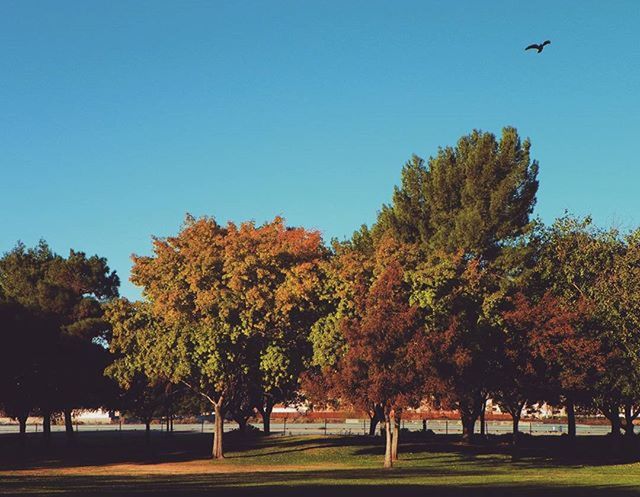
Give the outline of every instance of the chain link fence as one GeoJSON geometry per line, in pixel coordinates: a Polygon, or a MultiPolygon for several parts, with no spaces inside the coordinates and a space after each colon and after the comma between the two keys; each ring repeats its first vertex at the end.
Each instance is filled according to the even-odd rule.
{"type": "MultiPolygon", "coordinates": [[[[284,419],[274,419],[271,423],[271,434],[292,435],[356,435],[369,434],[369,419],[328,420],[308,423],[290,422],[284,419]]],[[[533,435],[561,435],[567,433],[567,423],[545,423],[538,421],[521,421],[519,428],[521,432],[533,435]]],[[[76,431],[106,432],[121,431],[145,431],[145,425],[124,423],[80,424],[73,424],[76,431]]],[[[462,434],[462,426],[459,420],[426,420],[426,428],[437,434],[462,434]]],[[[211,432],[214,425],[210,422],[187,424],[174,422],[173,427],[173,432],[211,432]]],[[[492,435],[500,435],[512,433],[512,424],[508,421],[486,421],[485,433],[492,435]]],[[[577,435],[605,435],[610,432],[610,427],[606,425],[595,425],[577,424],[577,435]]],[[[402,421],[402,427],[411,431],[422,431],[425,426],[421,420],[402,421]]],[[[18,424],[0,424],[0,435],[20,432],[18,424]]],[[[30,422],[27,426],[27,433],[35,433],[42,432],[42,425],[30,422]]],[[[166,430],[166,423],[155,422],[150,426],[153,432],[162,432],[166,430]]],[[[237,430],[237,424],[233,422],[225,422],[225,431],[237,430]]],[[[64,432],[64,425],[52,425],[51,432],[64,432]]],[[[262,425],[258,423],[250,424],[258,429],[262,429],[262,425]]],[[[476,426],[476,433],[480,433],[480,422],[476,426]]]]}

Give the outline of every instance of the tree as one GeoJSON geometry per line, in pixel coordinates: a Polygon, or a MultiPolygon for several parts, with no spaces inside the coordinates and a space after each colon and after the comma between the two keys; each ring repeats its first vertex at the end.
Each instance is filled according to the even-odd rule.
{"type": "MultiPolygon", "coordinates": [[[[344,334],[343,325],[344,320],[354,318],[358,315],[356,300],[364,300],[362,292],[366,291],[373,281],[376,262],[375,243],[368,228],[364,225],[355,232],[350,240],[340,242],[332,240],[332,255],[321,264],[323,276],[320,280],[321,287],[319,291],[321,307],[319,314],[320,318],[313,324],[309,337],[312,344],[313,351],[309,367],[305,373],[303,388],[304,394],[316,404],[337,406],[347,400],[342,395],[341,376],[338,367],[348,348],[344,334]]],[[[382,407],[367,398],[366,385],[361,385],[358,407],[364,410],[370,418],[369,433],[374,436],[377,424],[384,421],[382,407]]]]}
{"type": "Polygon", "coordinates": [[[43,398],[48,395],[47,391],[55,385],[50,384],[51,379],[48,375],[50,368],[51,352],[55,346],[57,333],[48,323],[18,303],[10,302],[0,298],[0,339],[3,345],[0,349],[0,408],[9,416],[18,420],[21,435],[26,434],[26,421],[30,414],[38,410],[43,398]]]}
{"type": "Polygon", "coordinates": [[[534,206],[538,183],[537,179],[538,163],[530,159],[530,140],[522,142],[515,128],[505,127],[499,140],[493,134],[477,131],[461,138],[455,147],[445,147],[427,161],[415,156],[403,167],[401,186],[395,189],[391,205],[384,205],[373,232],[390,231],[401,241],[451,253],[461,251],[485,258],[494,258],[505,241],[527,233],[530,227],[529,218],[534,206]]]}
{"type": "Polygon", "coordinates": [[[440,403],[459,411],[463,428],[463,438],[468,441],[473,437],[475,423],[482,411],[487,395],[496,383],[500,347],[499,329],[495,321],[500,296],[495,274],[485,269],[477,259],[468,259],[461,253],[454,255],[442,253],[426,261],[408,275],[412,285],[411,302],[423,310],[425,347],[423,362],[428,373],[429,391],[434,392],[440,403]]]}
{"type": "MultiPolygon", "coordinates": [[[[140,347],[132,350],[149,375],[162,375],[170,381],[187,385],[210,402],[216,414],[213,457],[222,459],[222,422],[228,410],[238,406],[239,395],[246,398],[248,390],[237,387],[258,384],[262,399],[268,399],[262,410],[266,419],[275,399],[288,400],[296,389],[298,378],[310,349],[308,334],[311,324],[317,319],[315,291],[318,287],[319,264],[326,254],[319,233],[286,226],[280,217],[257,228],[253,223],[218,225],[212,218],[188,219],[177,237],[154,240],[154,256],[133,258],[132,282],[142,285],[151,310],[150,331],[139,334],[140,347]],[[158,351],[162,351],[165,365],[160,367],[154,364],[158,351]]],[[[118,346],[126,355],[130,349],[118,346]]]]}
{"type": "Polygon", "coordinates": [[[102,303],[117,295],[119,282],[118,275],[110,270],[105,259],[97,256],[87,257],[84,253],[71,250],[67,259],[56,254],[42,241],[35,247],[29,248],[20,243],[0,259],[0,287],[5,298],[24,307],[51,330],[55,330],[55,339],[51,342],[46,359],[40,363],[43,373],[39,378],[46,379],[48,386],[39,389],[38,406],[44,420],[44,435],[49,436],[51,414],[63,410],[68,434],[72,434],[71,410],[78,407],[92,407],[101,402],[93,393],[104,389],[102,371],[105,355],[102,348],[107,338],[108,327],[102,318],[102,303]]]}
{"type": "Polygon", "coordinates": [[[342,324],[348,352],[340,359],[337,373],[342,395],[355,405],[365,409],[371,404],[380,406],[384,417],[386,440],[384,466],[389,469],[397,457],[401,413],[404,408],[418,404],[422,391],[423,380],[420,369],[417,365],[419,337],[417,307],[408,305],[408,289],[403,279],[403,270],[398,262],[391,262],[376,278],[366,292],[366,298],[357,305],[362,307],[357,318],[343,320],[342,324]]]}
{"type": "Polygon", "coordinates": [[[521,240],[530,233],[533,226],[529,219],[534,206],[537,189],[538,163],[530,159],[530,141],[522,141],[514,128],[506,127],[498,140],[493,134],[476,131],[460,139],[455,147],[445,147],[427,161],[415,156],[403,168],[401,186],[395,189],[392,204],[383,206],[373,230],[374,239],[390,233],[397,239],[417,246],[421,261],[409,274],[413,284],[412,300],[425,310],[427,334],[430,345],[430,368],[434,376],[429,379],[442,401],[459,409],[464,427],[464,438],[471,438],[475,421],[482,411],[486,397],[491,388],[492,373],[495,369],[497,344],[496,309],[505,291],[503,287],[518,268],[513,266],[524,246],[521,240]]]}
{"type": "Polygon", "coordinates": [[[512,416],[514,441],[517,441],[519,420],[524,406],[546,400],[556,400],[558,393],[576,389],[595,375],[599,367],[598,341],[585,336],[582,328],[588,321],[588,310],[583,303],[572,307],[547,291],[540,299],[520,293],[509,299],[509,307],[502,312],[503,329],[500,366],[496,399],[512,416]]]}
{"type": "Polygon", "coordinates": [[[511,415],[513,423],[513,443],[517,442],[519,431],[519,422],[525,405],[532,405],[546,398],[543,392],[545,384],[544,365],[543,361],[537,361],[530,344],[532,329],[527,320],[536,318],[530,314],[531,308],[527,306],[526,297],[521,293],[513,297],[512,308],[503,313],[504,324],[500,344],[500,352],[501,358],[498,364],[499,372],[493,397],[498,403],[502,409],[511,415]]]}
{"type": "Polygon", "coordinates": [[[537,261],[539,285],[550,289],[553,294],[567,302],[569,306],[582,308],[585,312],[580,330],[583,339],[598,342],[598,360],[603,362],[603,366],[597,375],[585,375],[581,364],[574,362],[571,357],[561,368],[565,379],[572,379],[560,383],[562,387],[561,395],[567,410],[570,437],[575,437],[575,403],[588,404],[595,400],[595,404],[612,423],[612,432],[619,432],[619,412],[622,401],[621,379],[629,378],[628,369],[622,367],[624,360],[621,352],[625,334],[623,323],[615,321],[613,309],[621,309],[620,293],[611,286],[620,274],[615,270],[616,262],[624,260],[625,246],[616,230],[601,230],[594,227],[590,218],[579,219],[566,215],[544,230],[538,250],[537,261]]]}
{"type": "Polygon", "coordinates": [[[153,419],[162,415],[166,402],[166,384],[161,382],[154,383],[150,383],[144,375],[138,373],[129,379],[128,385],[122,391],[119,401],[121,415],[127,416],[131,416],[140,420],[145,424],[145,437],[150,438],[151,423],[153,419]]]}
{"type": "Polygon", "coordinates": [[[589,295],[590,300],[596,308],[597,320],[601,324],[600,331],[601,351],[603,355],[604,366],[597,385],[597,394],[596,401],[602,411],[612,423],[612,434],[617,435],[622,427],[630,438],[634,433],[633,423],[640,413],[640,232],[636,230],[618,239],[615,231],[606,233],[606,240],[613,255],[608,266],[601,267],[594,286],[589,295]],[[622,407],[624,423],[620,422],[620,411],[622,407]]]}

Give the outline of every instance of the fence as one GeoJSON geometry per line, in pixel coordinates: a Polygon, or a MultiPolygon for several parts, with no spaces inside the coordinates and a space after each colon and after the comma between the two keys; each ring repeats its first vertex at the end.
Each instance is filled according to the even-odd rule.
{"type": "MultiPolygon", "coordinates": [[[[323,420],[310,423],[293,422],[283,418],[273,420],[271,424],[271,430],[273,434],[292,435],[354,435],[367,434],[369,429],[369,419],[323,420]]],[[[519,427],[521,432],[533,435],[561,435],[567,432],[567,425],[562,423],[549,423],[522,421],[519,427]]],[[[113,423],[111,424],[77,424],[73,427],[79,432],[85,431],[98,432],[131,431],[144,431],[146,427],[142,424],[133,424],[113,423]]],[[[461,434],[463,429],[459,420],[428,420],[426,427],[437,434],[461,434]]],[[[486,421],[485,433],[492,435],[508,434],[512,432],[512,424],[507,421],[486,421]]],[[[203,422],[198,424],[186,424],[174,423],[174,432],[211,432],[213,428],[212,422],[203,422]]],[[[605,435],[610,432],[610,427],[606,425],[593,425],[577,424],[577,435],[605,435]]],[[[422,421],[416,420],[402,421],[402,427],[412,431],[419,431],[423,429],[422,421]]],[[[19,426],[15,424],[0,424],[0,434],[19,433],[19,426]]],[[[42,427],[37,424],[27,424],[27,433],[42,432],[42,427]]],[[[167,427],[162,423],[154,423],[151,428],[155,432],[163,432],[167,427]]],[[[229,431],[237,428],[237,424],[233,422],[225,422],[225,431],[229,431]]],[[[64,432],[64,425],[52,425],[52,432],[64,432]]],[[[476,425],[476,434],[480,431],[479,421],[476,425]]],[[[261,428],[261,424],[254,423],[255,428],[261,428]]]]}

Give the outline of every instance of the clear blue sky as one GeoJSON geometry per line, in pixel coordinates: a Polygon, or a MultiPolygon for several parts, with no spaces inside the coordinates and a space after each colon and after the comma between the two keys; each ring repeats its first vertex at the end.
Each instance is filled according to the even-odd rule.
{"type": "Polygon", "coordinates": [[[381,203],[388,201],[403,164],[413,152],[426,157],[474,128],[498,132],[505,125],[514,125],[533,141],[533,152],[541,167],[537,213],[547,222],[568,209],[577,214],[592,213],[599,224],[640,225],[640,164],[637,147],[640,142],[640,1],[624,1],[389,1],[112,1],[49,1],[1,0],[0,17],[0,252],[8,251],[19,238],[30,245],[43,236],[57,252],[66,253],[70,247],[106,256],[123,280],[122,293],[133,298],[139,294],[127,280],[131,253],[149,253],[151,235],[176,234],[186,212],[213,215],[220,221],[253,219],[260,222],[281,213],[292,224],[320,229],[326,238],[347,236],[363,222],[371,223],[381,203]],[[548,39],[554,42],[540,55],[522,51],[527,44],[548,39]]]}

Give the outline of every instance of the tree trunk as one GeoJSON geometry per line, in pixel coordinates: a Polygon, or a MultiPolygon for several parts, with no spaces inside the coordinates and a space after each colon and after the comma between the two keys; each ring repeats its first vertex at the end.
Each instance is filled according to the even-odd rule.
{"type": "Polygon", "coordinates": [[[74,437],[73,436],[74,432],[72,414],[72,410],[70,409],[65,409],[64,412],[65,431],[68,438],[74,437]]]}
{"type": "Polygon", "coordinates": [[[512,418],[512,442],[514,445],[517,444],[519,437],[519,423],[521,419],[522,413],[526,402],[519,402],[506,406],[508,411],[512,418]]]}
{"type": "Polygon", "coordinates": [[[633,422],[636,416],[633,415],[632,408],[633,407],[630,403],[626,403],[624,407],[625,423],[625,437],[633,437],[634,433],[634,426],[633,422]]]}
{"type": "Polygon", "coordinates": [[[385,447],[384,468],[392,468],[393,463],[392,460],[392,444],[391,421],[389,415],[385,415],[385,447]]]}
{"type": "MultiPolygon", "coordinates": [[[[378,424],[384,422],[384,411],[379,403],[373,406],[373,418],[371,418],[371,423],[369,426],[369,435],[375,438],[376,434],[376,428],[378,424]]],[[[380,430],[380,434],[382,436],[383,428],[381,425],[380,430]]]]}
{"type": "Polygon", "coordinates": [[[21,438],[24,438],[26,435],[26,428],[27,424],[28,414],[24,414],[26,415],[21,415],[17,417],[19,424],[19,430],[21,438]]]}
{"type": "Polygon", "coordinates": [[[475,424],[479,413],[475,413],[461,410],[460,414],[462,425],[462,431],[463,429],[462,437],[463,441],[467,442],[471,442],[474,437],[475,424]]]}
{"type": "Polygon", "coordinates": [[[151,420],[152,419],[148,418],[144,420],[145,424],[145,436],[148,440],[150,438],[151,424],[151,420]]]}
{"type": "Polygon", "coordinates": [[[475,423],[481,413],[483,403],[486,400],[484,395],[476,394],[469,397],[467,401],[459,404],[459,411],[461,419],[463,432],[462,437],[463,441],[470,442],[473,440],[474,436],[475,423]]]}
{"type": "Polygon", "coordinates": [[[374,437],[376,433],[376,428],[380,420],[379,419],[376,411],[375,408],[369,414],[370,419],[369,428],[369,435],[370,437],[374,437]]]}
{"type": "Polygon", "coordinates": [[[271,412],[265,410],[263,414],[262,413],[263,427],[263,431],[265,435],[270,435],[271,432],[270,427],[270,420],[271,412]]]}
{"type": "Polygon", "coordinates": [[[221,408],[222,398],[214,405],[215,418],[214,431],[213,445],[212,456],[215,459],[224,459],[223,450],[223,443],[224,415],[222,407],[221,408]]]}
{"type": "Polygon", "coordinates": [[[480,415],[480,435],[484,438],[486,434],[486,425],[485,418],[486,408],[486,404],[487,400],[485,399],[484,398],[482,405],[480,415]]]}
{"type": "Polygon", "coordinates": [[[566,402],[567,415],[568,427],[568,436],[573,440],[576,436],[576,429],[575,408],[574,403],[572,399],[567,399],[566,402]]]}
{"type": "Polygon", "coordinates": [[[51,413],[47,411],[46,410],[43,414],[43,435],[45,439],[45,440],[49,440],[51,435],[51,413]]]}
{"type": "Polygon", "coordinates": [[[616,410],[612,409],[608,417],[611,424],[611,433],[612,437],[616,438],[621,435],[621,427],[622,429],[619,413],[616,405],[616,410]]]}
{"type": "Polygon", "coordinates": [[[516,413],[516,412],[512,413],[513,435],[513,444],[516,444],[518,440],[519,436],[519,423],[521,415],[521,411],[516,413]]]}
{"type": "Polygon", "coordinates": [[[608,419],[611,425],[611,430],[610,435],[614,438],[618,438],[621,434],[621,430],[622,426],[620,421],[619,410],[619,404],[613,402],[611,403],[604,403],[600,408],[600,410],[604,416],[608,419]]]}
{"type": "Polygon", "coordinates": [[[401,416],[399,413],[394,415],[393,419],[394,423],[393,423],[392,446],[391,451],[392,451],[391,455],[392,461],[398,461],[398,448],[400,431],[401,423],[401,416]]]}
{"type": "Polygon", "coordinates": [[[238,415],[233,417],[234,421],[238,424],[238,431],[243,435],[245,435],[247,431],[247,426],[248,420],[249,418],[243,415],[238,415]]]}
{"type": "Polygon", "coordinates": [[[473,417],[469,416],[464,416],[461,421],[462,421],[463,434],[462,435],[463,440],[467,442],[471,442],[473,440],[474,436],[475,421],[476,421],[473,417]]]}
{"type": "Polygon", "coordinates": [[[273,408],[273,401],[271,397],[267,396],[265,400],[264,406],[259,409],[262,418],[263,424],[263,431],[265,435],[269,435],[271,433],[270,428],[270,419],[273,408]]]}

